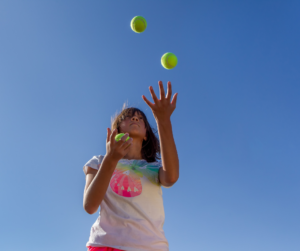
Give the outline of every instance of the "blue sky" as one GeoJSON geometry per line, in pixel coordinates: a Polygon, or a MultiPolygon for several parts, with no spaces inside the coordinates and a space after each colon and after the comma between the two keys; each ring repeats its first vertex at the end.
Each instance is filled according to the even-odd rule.
{"type": "Polygon", "coordinates": [[[166,218],[164,229],[172,251],[187,250],[222,251],[298,251],[300,246],[300,184],[300,133],[299,102],[300,86],[300,5],[299,1],[60,1],[27,1],[3,0],[0,4],[0,151],[2,173],[0,180],[1,215],[0,220],[0,250],[48,251],[59,250],[84,251],[91,226],[98,216],[86,214],[82,206],[85,178],[82,167],[92,156],[105,153],[106,128],[110,126],[110,118],[126,102],[143,110],[154,127],[155,123],[151,112],[140,96],[150,97],[148,86],[153,85],[158,92],[157,81],[172,82],[174,92],[179,92],[177,107],[172,117],[173,129],[180,160],[180,180],[170,189],[163,189],[166,218]],[[147,30],[140,35],[130,30],[130,20],[137,15],[145,16],[148,24],[147,30]],[[178,66],[172,70],[164,70],[159,61],[164,52],[174,52],[178,58],[178,66]]]}

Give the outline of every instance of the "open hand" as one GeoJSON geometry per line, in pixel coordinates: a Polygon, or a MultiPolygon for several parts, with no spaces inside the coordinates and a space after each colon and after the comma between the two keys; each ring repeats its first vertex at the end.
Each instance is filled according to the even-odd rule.
{"type": "Polygon", "coordinates": [[[165,95],[165,91],[164,90],[162,80],[157,83],[159,84],[160,94],[160,99],[158,99],[151,85],[149,88],[154,104],[147,99],[144,95],[142,97],[143,99],[151,109],[155,118],[156,122],[168,119],[170,119],[171,115],[175,109],[176,108],[176,104],[178,93],[175,93],[171,101],[172,92],[172,88],[170,80],[168,83],[167,90],[167,95],[165,95]]]}
{"type": "Polygon", "coordinates": [[[107,128],[107,132],[106,149],[106,156],[107,156],[113,160],[118,161],[124,157],[129,151],[129,149],[131,145],[133,139],[131,138],[126,141],[127,137],[128,137],[128,133],[124,133],[126,134],[118,141],[115,140],[115,136],[116,136],[118,132],[116,128],[112,133],[110,129],[111,128],[107,128]]]}

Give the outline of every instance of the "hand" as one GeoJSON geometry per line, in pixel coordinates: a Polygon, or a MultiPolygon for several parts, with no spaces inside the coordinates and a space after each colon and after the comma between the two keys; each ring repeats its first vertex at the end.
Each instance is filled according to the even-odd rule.
{"type": "Polygon", "coordinates": [[[156,122],[168,119],[170,119],[171,115],[175,109],[177,100],[178,93],[175,93],[171,102],[172,88],[171,83],[169,80],[167,90],[167,94],[165,97],[165,92],[164,90],[162,80],[157,83],[159,84],[160,94],[160,99],[158,99],[154,91],[152,86],[149,87],[150,92],[153,100],[154,100],[154,104],[149,101],[144,95],[142,97],[143,99],[151,109],[155,118],[156,122]]]}
{"type": "Polygon", "coordinates": [[[128,153],[133,139],[131,137],[130,139],[126,141],[126,140],[129,135],[128,133],[124,133],[126,134],[117,142],[115,139],[116,134],[117,136],[117,129],[115,129],[112,133],[110,129],[111,128],[107,128],[107,132],[106,149],[106,156],[110,158],[115,161],[119,161],[121,159],[128,153]]]}

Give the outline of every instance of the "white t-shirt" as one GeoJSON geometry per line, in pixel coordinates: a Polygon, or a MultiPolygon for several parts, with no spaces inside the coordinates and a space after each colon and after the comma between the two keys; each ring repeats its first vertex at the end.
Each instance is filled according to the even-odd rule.
{"type": "MultiPolygon", "coordinates": [[[[128,251],[169,251],[168,243],[165,237],[163,229],[164,219],[165,219],[161,186],[158,180],[158,172],[162,162],[155,162],[149,163],[144,160],[133,160],[121,159],[118,163],[112,177],[104,198],[100,205],[100,214],[98,218],[91,228],[90,237],[86,246],[102,246],[115,248],[128,251]]],[[[85,174],[88,166],[94,169],[99,169],[104,156],[100,155],[94,157],[86,163],[83,169],[85,174]]]]}

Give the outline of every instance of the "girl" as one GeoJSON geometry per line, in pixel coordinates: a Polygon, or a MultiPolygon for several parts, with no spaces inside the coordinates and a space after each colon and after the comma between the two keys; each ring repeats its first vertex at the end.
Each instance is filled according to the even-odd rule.
{"type": "Polygon", "coordinates": [[[166,95],[161,81],[159,81],[160,99],[158,99],[152,87],[148,88],[155,103],[150,102],[143,94],[143,99],[151,109],[157,124],[160,142],[156,137],[151,128],[144,113],[136,108],[125,108],[112,122],[112,131],[107,128],[106,155],[95,156],[85,164],[84,169],[86,176],[86,182],[84,193],[83,206],[87,213],[94,214],[101,206],[100,215],[92,227],[87,245],[89,251],[143,251],[150,250],[169,251],[168,244],[163,231],[164,215],[161,186],[171,187],[179,179],[179,164],[170,118],[176,106],[177,92],[171,101],[171,85],[169,81],[166,95]],[[119,133],[125,133],[121,140],[116,143],[115,136],[119,133]],[[161,155],[161,161],[157,161],[159,154],[161,155]],[[128,135],[130,139],[126,141],[128,135]]]}

